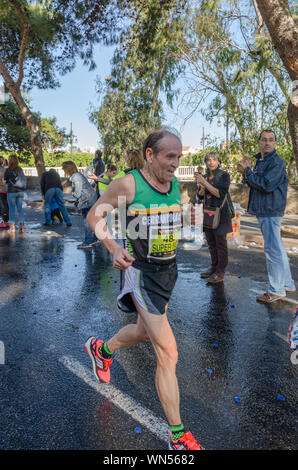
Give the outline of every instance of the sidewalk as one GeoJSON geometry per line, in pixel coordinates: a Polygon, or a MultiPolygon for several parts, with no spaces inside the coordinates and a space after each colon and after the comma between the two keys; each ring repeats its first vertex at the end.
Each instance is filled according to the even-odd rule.
{"type": "MultiPolygon", "coordinates": [[[[263,246],[263,237],[256,217],[247,214],[241,216],[240,229],[240,236],[243,237],[243,241],[247,244],[251,242],[255,242],[259,246],[263,246]]],[[[297,215],[287,215],[283,217],[281,230],[283,239],[286,249],[296,248],[298,249],[298,219],[297,215]]]]}
{"type": "MultiPolygon", "coordinates": [[[[255,243],[259,247],[263,247],[263,238],[256,217],[250,215],[246,213],[247,214],[241,216],[240,229],[240,233],[241,243],[248,245],[251,243],[255,243]]],[[[298,218],[296,214],[292,215],[287,215],[283,217],[282,224],[282,235],[285,246],[287,250],[294,248],[298,248],[298,218]]],[[[25,200],[28,205],[34,208],[41,207],[42,205],[42,198],[40,190],[27,190],[25,200]]],[[[72,202],[74,199],[71,194],[63,193],[66,207],[70,209],[73,212],[79,212],[72,202]]]]}

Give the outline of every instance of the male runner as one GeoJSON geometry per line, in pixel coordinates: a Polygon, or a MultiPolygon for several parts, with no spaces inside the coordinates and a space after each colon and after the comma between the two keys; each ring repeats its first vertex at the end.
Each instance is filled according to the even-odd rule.
{"type": "Polygon", "coordinates": [[[118,306],[125,311],[138,311],[137,323],[127,325],[106,342],[92,337],[87,340],[85,348],[92,361],[94,373],[97,379],[108,384],[110,380],[110,368],[113,352],[148,340],[152,343],[156,355],[157,365],[155,383],[158,395],[170,426],[171,433],[169,446],[170,450],[198,450],[202,449],[190,432],[186,432],[180,418],[179,391],[176,375],[176,365],[178,358],[176,342],[167,317],[167,305],[177,277],[176,251],[181,224],[181,208],[179,184],[174,174],[182,154],[182,146],[178,137],[166,130],[161,129],[150,134],[144,142],[143,151],[146,166],[141,170],[134,170],[125,176],[111,183],[105,193],[90,210],[87,219],[91,228],[113,256],[114,267],[124,271],[124,284],[118,299],[118,306]],[[120,247],[109,233],[104,218],[112,209],[117,208],[119,196],[126,198],[127,248],[120,247]]]}

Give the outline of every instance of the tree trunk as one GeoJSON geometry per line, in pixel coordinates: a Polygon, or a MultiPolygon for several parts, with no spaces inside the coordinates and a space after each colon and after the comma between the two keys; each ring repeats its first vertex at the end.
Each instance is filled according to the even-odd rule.
{"type": "MultiPolygon", "coordinates": [[[[273,43],[274,47],[279,55],[293,83],[298,80],[298,27],[293,18],[290,11],[288,1],[284,0],[256,0],[258,8],[267,27],[273,43]]],[[[297,169],[298,169],[298,98],[292,96],[288,109],[288,117],[290,130],[297,169]]]]}
{"type": "MultiPolygon", "coordinates": [[[[298,153],[298,107],[296,106],[290,101],[288,108],[287,116],[288,116],[289,126],[293,147],[293,152],[295,156],[296,164],[296,169],[298,172],[298,157],[297,159],[298,153]]],[[[292,176],[291,174],[291,178],[292,180],[292,176]]],[[[297,171],[296,174],[297,176],[297,171]]]]}
{"type": "Polygon", "coordinates": [[[41,178],[42,173],[45,171],[45,167],[42,148],[40,130],[38,122],[36,118],[26,104],[21,94],[20,88],[15,84],[10,75],[7,69],[0,59],[0,73],[3,77],[5,84],[10,92],[16,103],[21,113],[25,120],[26,124],[30,134],[31,143],[31,147],[35,162],[35,164],[39,178],[41,178]]]}

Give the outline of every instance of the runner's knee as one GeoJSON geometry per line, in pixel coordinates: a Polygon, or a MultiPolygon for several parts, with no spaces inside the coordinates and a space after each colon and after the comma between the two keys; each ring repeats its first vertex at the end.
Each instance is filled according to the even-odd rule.
{"type": "Polygon", "coordinates": [[[137,327],[136,334],[140,342],[151,342],[150,338],[147,333],[145,329],[142,327],[137,327]]]}

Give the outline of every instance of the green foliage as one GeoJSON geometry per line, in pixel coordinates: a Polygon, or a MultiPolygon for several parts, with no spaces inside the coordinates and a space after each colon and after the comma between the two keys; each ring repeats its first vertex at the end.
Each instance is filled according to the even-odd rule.
{"type": "Polygon", "coordinates": [[[163,116],[160,94],[164,92],[168,104],[171,105],[175,96],[173,86],[183,67],[178,58],[178,46],[182,39],[185,26],[185,2],[176,0],[144,2],[140,0],[129,1],[127,8],[127,14],[130,19],[129,26],[122,34],[120,38],[120,43],[113,56],[111,76],[106,80],[105,86],[99,85],[100,92],[103,96],[99,110],[93,108],[90,112],[90,119],[97,127],[100,134],[107,161],[124,166],[123,156],[127,148],[141,148],[143,140],[150,131],[161,125],[163,116]]]}
{"type": "Polygon", "coordinates": [[[96,1],[88,0],[88,8],[85,2],[74,0],[29,1],[21,0],[14,2],[7,0],[1,0],[0,17],[0,58],[8,69],[13,79],[17,79],[19,72],[19,53],[24,30],[16,3],[20,6],[24,19],[28,26],[28,36],[26,45],[25,66],[25,74],[22,85],[27,89],[37,86],[41,88],[53,88],[59,85],[58,74],[62,75],[72,70],[75,66],[76,58],[80,57],[89,69],[95,68],[95,64],[92,58],[94,46],[100,41],[111,41],[117,13],[115,2],[106,0],[96,1]]]}
{"type": "Polygon", "coordinates": [[[0,105],[0,151],[7,149],[23,151],[29,151],[31,147],[30,137],[25,121],[20,112],[17,106],[14,101],[10,100],[3,104],[0,105]]]}
{"type": "Polygon", "coordinates": [[[288,150],[282,153],[289,162],[287,155],[292,153],[287,115],[289,80],[286,72],[265,28],[258,28],[254,10],[247,2],[230,0],[229,2],[200,1],[195,4],[189,24],[189,31],[183,45],[184,59],[193,73],[193,80],[189,83],[197,101],[204,103],[201,112],[209,122],[220,120],[223,125],[228,128],[230,145],[229,152],[233,154],[256,153],[256,147],[260,130],[266,128],[274,129],[279,140],[288,150]],[[209,95],[208,105],[204,98],[209,95]]]}
{"type": "MultiPolygon", "coordinates": [[[[44,154],[45,167],[61,167],[62,163],[65,161],[71,160],[71,156],[70,152],[62,152],[62,151],[51,153],[45,151],[44,154]]],[[[18,156],[22,167],[34,167],[35,165],[34,157],[32,153],[24,151],[18,151],[14,152],[5,150],[0,150],[0,155],[7,159],[11,153],[16,153],[18,156]]],[[[81,162],[83,167],[90,165],[94,159],[94,155],[89,153],[73,153],[73,159],[74,163],[79,166],[81,162]]]]}
{"type": "Polygon", "coordinates": [[[43,149],[48,150],[55,150],[59,147],[64,147],[69,141],[70,135],[67,133],[65,128],[60,129],[57,125],[57,120],[55,116],[51,118],[40,118],[40,123],[41,137],[43,149]]]}
{"type": "MultiPolygon", "coordinates": [[[[6,103],[0,106],[0,150],[17,150],[17,151],[30,153],[31,149],[31,143],[29,131],[18,107],[12,99],[9,99],[6,103]]],[[[69,135],[64,128],[60,129],[57,125],[57,121],[56,117],[46,118],[41,117],[39,113],[35,113],[35,116],[40,127],[42,146],[44,150],[55,150],[59,147],[64,147],[69,141],[69,135]]]]}

